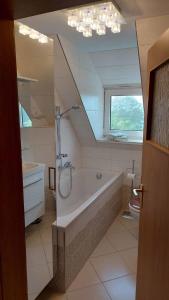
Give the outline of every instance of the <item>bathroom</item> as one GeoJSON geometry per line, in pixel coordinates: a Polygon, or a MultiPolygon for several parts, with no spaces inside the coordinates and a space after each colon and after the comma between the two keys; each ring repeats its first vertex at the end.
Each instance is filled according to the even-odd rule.
{"type": "Polygon", "coordinates": [[[15,39],[17,74],[18,103],[20,130],[23,183],[27,286],[28,300],[58,300],[94,299],[103,300],[136,300],[137,267],[140,213],[143,205],[142,172],[143,139],[147,110],[147,61],[148,51],[151,47],[169,27],[169,16],[150,9],[124,5],[119,2],[117,6],[114,2],[98,3],[91,5],[55,11],[24,18],[18,18],[15,22],[15,39]],[[99,28],[82,32],[81,28],[75,26],[77,15],[85,15],[87,10],[87,18],[99,12],[103,13],[101,22],[107,25],[99,28]],[[111,28],[105,18],[105,10],[117,18],[115,24],[111,28]]]}

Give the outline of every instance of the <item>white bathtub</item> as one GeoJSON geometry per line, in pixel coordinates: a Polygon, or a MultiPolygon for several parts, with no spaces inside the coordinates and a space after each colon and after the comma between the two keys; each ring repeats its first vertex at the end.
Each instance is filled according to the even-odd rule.
{"type": "MultiPolygon", "coordinates": [[[[72,282],[104,235],[110,225],[118,214],[122,206],[122,196],[123,174],[119,173],[102,172],[102,178],[98,180],[96,176],[101,170],[81,169],[73,175],[73,187],[70,198],[64,199],[57,197],[58,216],[57,221],[53,225],[53,250],[54,272],[55,275],[53,281],[58,291],[65,292],[72,282]]],[[[66,176],[62,183],[62,187],[64,192],[68,182],[66,176]]]]}
{"type": "MultiPolygon", "coordinates": [[[[74,220],[86,209],[104,193],[109,187],[113,187],[114,191],[122,185],[123,173],[119,172],[114,173],[97,170],[89,169],[79,169],[73,176],[73,186],[71,194],[67,199],[62,199],[58,194],[57,201],[57,227],[65,227],[71,223],[74,220]],[[102,179],[97,179],[97,174],[102,173],[102,179]]],[[[62,189],[66,191],[67,181],[67,177],[62,183],[62,189]]]]}

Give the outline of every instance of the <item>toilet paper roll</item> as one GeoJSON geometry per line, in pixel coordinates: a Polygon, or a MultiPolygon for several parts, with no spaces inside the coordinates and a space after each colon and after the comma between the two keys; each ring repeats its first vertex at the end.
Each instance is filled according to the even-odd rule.
{"type": "Polygon", "coordinates": [[[127,179],[132,180],[134,180],[136,176],[136,174],[132,173],[128,173],[127,175],[127,179]]]}

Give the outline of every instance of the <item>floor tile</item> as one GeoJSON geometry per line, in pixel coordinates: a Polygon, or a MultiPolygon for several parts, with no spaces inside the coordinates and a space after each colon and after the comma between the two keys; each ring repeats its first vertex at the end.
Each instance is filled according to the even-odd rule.
{"type": "Polygon", "coordinates": [[[48,263],[49,273],[50,271],[51,280],[53,277],[53,263],[48,263]]]}
{"type": "Polygon", "coordinates": [[[112,246],[111,244],[106,237],[104,237],[93,252],[91,256],[91,257],[95,257],[107,254],[114,253],[116,251],[112,246]]]}
{"type": "Polygon", "coordinates": [[[135,300],[135,285],[136,287],[135,277],[133,276],[126,276],[117,279],[105,282],[104,285],[109,295],[110,295],[112,300],[135,300]]]}
{"type": "Polygon", "coordinates": [[[109,255],[93,258],[92,257],[91,262],[100,278],[102,281],[106,281],[112,279],[129,274],[131,272],[128,266],[121,257],[118,253],[117,253],[109,255]]]}
{"type": "Polygon", "coordinates": [[[49,264],[50,263],[53,261],[52,245],[52,243],[46,243],[44,244],[43,245],[44,250],[46,257],[46,258],[49,264]]]}
{"type": "Polygon", "coordinates": [[[37,297],[39,293],[35,293],[31,294],[28,294],[28,300],[35,300],[37,297]]]}
{"type": "Polygon", "coordinates": [[[139,226],[138,225],[129,229],[130,233],[138,240],[139,236],[139,226]]]}
{"type": "Polygon", "coordinates": [[[138,243],[135,237],[127,230],[124,230],[126,231],[116,232],[110,233],[109,231],[106,235],[106,236],[111,243],[114,249],[115,248],[117,250],[122,250],[130,248],[137,247],[138,243]]]}
{"type": "Polygon", "coordinates": [[[30,231],[26,229],[26,247],[36,247],[41,246],[42,242],[41,236],[39,231],[36,229],[37,230],[32,230],[30,231]]]}
{"type": "Polygon", "coordinates": [[[43,243],[46,244],[52,243],[52,228],[51,226],[48,228],[44,228],[40,230],[40,233],[43,243]]]}
{"type": "Polygon", "coordinates": [[[129,267],[132,272],[135,273],[137,272],[137,264],[138,252],[138,248],[132,248],[134,249],[129,249],[124,251],[120,251],[119,254],[124,260],[129,267]]]}
{"type": "Polygon", "coordinates": [[[109,228],[107,232],[107,234],[117,233],[121,233],[121,232],[126,230],[127,229],[123,226],[125,225],[122,225],[119,221],[115,220],[109,228]]]}
{"type": "Polygon", "coordinates": [[[47,259],[44,251],[42,243],[40,244],[42,245],[33,246],[31,243],[31,247],[27,247],[26,249],[26,253],[27,265],[29,266],[33,266],[37,264],[45,264],[47,263],[47,259]]]}
{"type": "Polygon", "coordinates": [[[77,276],[69,288],[68,291],[71,291],[77,289],[83,288],[91,285],[96,284],[100,282],[99,278],[96,273],[94,269],[90,263],[88,261],[83,268],[77,276]]]}
{"type": "Polygon", "coordinates": [[[48,266],[46,265],[36,265],[34,266],[28,267],[27,271],[28,283],[28,288],[29,294],[38,293],[40,293],[49,282],[51,279],[48,266]]]}
{"type": "Polygon", "coordinates": [[[118,222],[119,220],[123,226],[124,225],[127,229],[130,229],[134,227],[138,226],[139,222],[140,221],[134,218],[132,219],[123,218],[122,216],[119,216],[118,218],[118,222]]]}
{"type": "Polygon", "coordinates": [[[64,294],[58,293],[51,288],[49,287],[47,287],[39,296],[36,300],[67,300],[66,294],[64,294]]]}
{"type": "Polygon", "coordinates": [[[89,287],[74,291],[67,294],[67,299],[70,300],[110,300],[110,298],[107,293],[103,285],[99,284],[100,285],[96,285],[89,287]]]}

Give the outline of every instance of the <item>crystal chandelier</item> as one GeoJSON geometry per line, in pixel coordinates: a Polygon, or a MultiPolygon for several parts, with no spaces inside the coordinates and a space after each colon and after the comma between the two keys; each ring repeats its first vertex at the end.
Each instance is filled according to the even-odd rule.
{"type": "Polygon", "coordinates": [[[94,31],[99,35],[105,35],[107,30],[105,29],[110,28],[113,33],[119,33],[121,30],[121,24],[123,24],[126,22],[116,7],[112,2],[108,2],[104,3],[100,3],[95,5],[87,6],[82,7],[68,11],[68,25],[71,27],[76,28],[77,31],[82,33],[84,37],[91,37],[94,31]]]}
{"type": "Polygon", "coordinates": [[[40,41],[38,42],[44,44],[48,43],[49,38],[46,35],[42,34],[39,32],[33,29],[28,26],[21,23],[18,23],[19,29],[19,33],[23,35],[28,36],[32,39],[40,41]]]}

